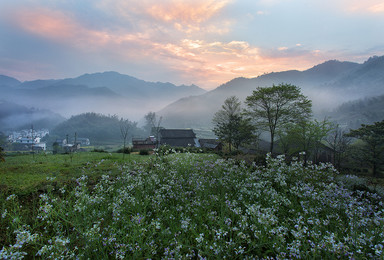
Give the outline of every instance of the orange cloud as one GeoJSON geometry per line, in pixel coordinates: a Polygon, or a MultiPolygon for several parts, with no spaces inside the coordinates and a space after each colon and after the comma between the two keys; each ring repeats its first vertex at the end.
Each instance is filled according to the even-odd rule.
{"type": "Polygon", "coordinates": [[[16,20],[23,29],[31,33],[50,38],[61,39],[72,37],[73,34],[76,34],[77,29],[76,26],[69,17],[65,16],[63,13],[51,10],[41,9],[42,8],[34,10],[19,10],[15,15],[16,20]]]}
{"type": "Polygon", "coordinates": [[[355,12],[364,13],[371,13],[373,14],[384,13],[384,4],[382,0],[363,0],[365,1],[357,0],[344,0],[342,1],[341,2],[341,7],[342,9],[347,11],[348,12],[357,13],[355,12]]]}
{"type": "Polygon", "coordinates": [[[172,0],[170,1],[156,1],[152,5],[148,7],[147,12],[153,17],[159,20],[167,22],[176,22],[182,24],[198,24],[204,22],[210,18],[224,7],[230,1],[226,0],[206,0],[186,1],[182,1],[172,0]]]}

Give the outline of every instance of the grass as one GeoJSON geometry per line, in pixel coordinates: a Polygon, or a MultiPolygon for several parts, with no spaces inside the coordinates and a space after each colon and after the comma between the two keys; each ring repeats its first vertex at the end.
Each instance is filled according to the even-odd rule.
{"type": "MultiPolygon", "coordinates": [[[[70,181],[75,178],[80,177],[83,169],[91,165],[99,165],[92,170],[91,178],[97,178],[104,174],[109,174],[113,176],[119,173],[113,166],[115,163],[122,164],[122,154],[111,153],[80,152],[72,155],[66,154],[36,154],[33,156],[30,154],[16,154],[6,157],[5,162],[0,163],[0,192],[9,194],[13,193],[19,195],[26,195],[37,191],[46,189],[47,178],[55,178],[57,182],[62,183],[70,181]],[[103,163],[99,164],[101,160],[103,163]]],[[[147,160],[146,156],[133,155],[125,155],[125,162],[147,160]]]]}
{"type": "Polygon", "coordinates": [[[202,258],[215,259],[272,258],[285,259],[300,258],[309,259],[360,258],[379,259],[383,257],[384,225],[384,209],[383,198],[374,192],[356,189],[353,184],[358,180],[348,176],[341,178],[331,165],[304,165],[298,161],[287,166],[283,158],[274,159],[267,157],[265,166],[250,165],[242,161],[224,160],[210,154],[173,154],[168,152],[163,156],[143,156],[131,157],[129,161],[123,162],[116,155],[88,155],[73,161],[73,183],[56,185],[58,176],[45,181],[53,187],[41,193],[28,204],[22,195],[8,195],[1,201],[0,242],[3,246],[0,252],[0,258],[40,257],[44,258],[155,259],[193,259],[202,258]]]}

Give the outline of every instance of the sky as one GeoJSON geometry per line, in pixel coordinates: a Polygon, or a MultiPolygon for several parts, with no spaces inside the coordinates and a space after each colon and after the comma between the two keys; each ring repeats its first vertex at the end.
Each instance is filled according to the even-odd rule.
{"type": "Polygon", "coordinates": [[[195,84],[208,90],[237,77],[254,77],[267,73],[294,69],[305,70],[328,60],[363,62],[373,55],[384,56],[384,0],[184,0],[23,0],[0,0],[0,74],[14,77],[22,81],[40,79],[57,79],[80,76],[85,73],[115,71],[148,81],[170,82],[176,84],[195,84]]]}

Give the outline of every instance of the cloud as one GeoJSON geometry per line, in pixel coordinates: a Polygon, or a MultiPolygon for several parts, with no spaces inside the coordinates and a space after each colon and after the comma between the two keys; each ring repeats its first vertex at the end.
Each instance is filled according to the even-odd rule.
{"type": "Polygon", "coordinates": [[[342,10],[348,13],[358,13],[375,14],[379,14],[384,13],[384,4],[382,0],[363,0],[365,1],[357,0],[340,0],[336,2],[335,1],[331,1],[327,4],[329,5],[336,6],[342,10]]]}
{"type": "MultiPolygon", "coordinates": [[[[145,80],[157,80],[154,75],[171,82],[188,84],[193,83],[209,88],[215,87],[235,77],[253,77],[267,72],[291,69],[305,69],[328,59],[338,59],[355,58],[352,54],[342,50],[325,50],[317,34],[315,43],[309,41],[307,36],[317,29],[310,28],[305,36],[286,30],[289,34],[283,39],[284,32],[276,31],[285,26],[280,23],[284,15],[275,20],[273,15],[280,14],[279,10],[283,9],[290,4],[297,4],[299,1],[273,0],[264,0],[234,8],[237,4],[232,0],[188,0],[184,1],[172,0],[150,0],[132,1],[120,0],[48,1],[34,1],[24,0],[30,5],[16,4],[0,11],[0,22],[21,35],[25,42],[16,47],[29,51],[20,51],[10,44],[2,49],[14,52],[28,55],[29,60],[24,60],[21,54],[18,59],[10,57],[0,57],[3,72],[12,75],[3,68],[34,67],[34,70],[29,70],[28,75],[34,74],[38,77],[47,71],[56,76],[69,64],[73,63],[72,71],[77,70],[79,74],[96,68],[107,70],[113,69],[128,74],[135,72],[134,76],[146,75],[145,80]],[[46,52],[44,60],[38,55],[31,55],[39,48],[39,54],[46,52]],[[44,46],[51,46],[50,52],[41,48],[40,43],[44,46]],[[61,56],[56,55],[53,50],[60,52],[61,56]],[[279,35],[278,40],[274,39],[274,35],[279,35]],[[32,65],[37,56],[36,66],[32,65]]],[[[340,0],[334,9],[352,12],[362,11],[372,13],[380,13],[384,7],[379,1],[340,0]]]]}
{"type": "Polygon", "coordinates": [[[152,5],[148,6],[146,10],[151,16],[158,20],[166,22],[174,22],[187,25],[192,24],[201,24],[209,19],[227,5],[229,1],[225,0],[207,0],[185,1],[174,1],[154,1],[152,5]]]}

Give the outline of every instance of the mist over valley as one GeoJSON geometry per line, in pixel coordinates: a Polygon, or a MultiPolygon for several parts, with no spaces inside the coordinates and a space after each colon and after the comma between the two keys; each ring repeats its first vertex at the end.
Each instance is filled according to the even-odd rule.
{"type": "Polygon", "coordinates": [[[319,119],[326,117],[348,127],[356,128],[362,123],[370,123],[379,120],[383,117],[384,73],[384,56],[379,57],[375,56],[362,63],[346,62],[331,60],[302,71],[293,70],[268,73],[255,78],[236,78],[210,91],[206,91],[195,85],[185,85],[177,86],[171,83],[149,82],[115,72],[85,74],[76,78],[70,78],[58,80],[38,80],[21,82],[16,79],[4,75],[0,76],[0,86],[1,94],[0,113],[1,131],[9,131],[34,124],[38,127],[53,128],[59,123],[72,116],[88,112],[92,112],[108,115],[115,115],[134,121],[142,122],[144,115],[150,111],[156,112],[162,119],[162,126],[170,128],[189,128],[210,129],[212,125],[212,117],[220,108],[226,98],[235,95],[242,101],[258,87],[268,87],[274,84],[287,83],[300,87],[304,95],[312,100],[314,116],[319,119]]]}

